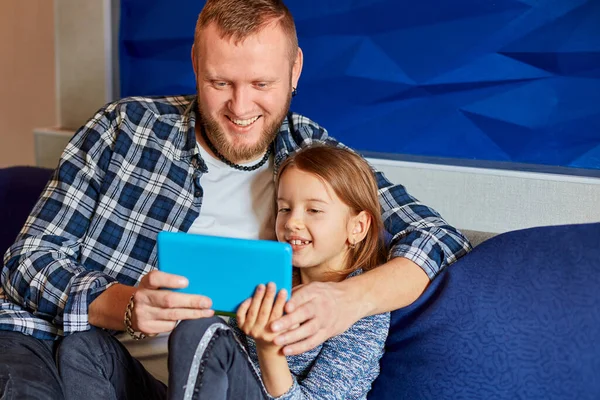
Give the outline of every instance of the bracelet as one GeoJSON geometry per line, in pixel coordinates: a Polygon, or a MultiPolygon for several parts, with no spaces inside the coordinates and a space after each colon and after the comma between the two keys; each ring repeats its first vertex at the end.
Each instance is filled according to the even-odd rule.
{"type": "Polygon", "coordinates": [[[145,333],[135,331],[132,327],[132,311],[134,307],[134,295],[132,294],[128,303],[126,309],[124,317],[124,323],[126,330],[126,332],[130,335],[133,340],[139,340],[143,339],[147,337],[145,333]]]}

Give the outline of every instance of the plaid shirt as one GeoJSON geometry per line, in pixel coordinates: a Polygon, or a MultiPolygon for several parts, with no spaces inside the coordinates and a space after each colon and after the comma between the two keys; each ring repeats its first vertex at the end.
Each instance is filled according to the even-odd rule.
{"type": "MultiPolygon", "coordinates": [[[[90,329],[88,310],[90,303],[106,289],[116,283],[135,286],[145,274],[157,267],[156,237],[160,231],[187,231],[201,211],[203,191],[199,180],[207,168],[198,151],[195,135],[196,96],[153,98],[128,98],[106,105],[74,135],[64,152],[57,168],[14,244],[6,252],[1,276],[0,305],[0,329],[21,332],[42,339],[51,339],[90,329]]],[[[386,229],[392,236],[391,257],[405,257],[420,265],[430,278],[471,249],[468,241],[431,209],[418,202],[400,185],[393,185],[377,171],[381,207],[386,229]]],[[[324,129],[301,115],[289,113],[274,143],[274,171],[291,153],[316,141],[341,145],[329,136],[324,129]]]]}

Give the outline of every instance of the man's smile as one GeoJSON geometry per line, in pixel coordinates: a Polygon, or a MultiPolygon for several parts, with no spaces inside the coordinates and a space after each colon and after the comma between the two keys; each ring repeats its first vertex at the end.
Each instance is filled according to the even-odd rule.
{"type": "Polygon", "coordinates": [[[238,126],[242,127],[246,127],[251,125],[258,120],[261,116],[259,115],[249,119],[235,119],[228,116],[227,117],[229,121],[238,126]]]}

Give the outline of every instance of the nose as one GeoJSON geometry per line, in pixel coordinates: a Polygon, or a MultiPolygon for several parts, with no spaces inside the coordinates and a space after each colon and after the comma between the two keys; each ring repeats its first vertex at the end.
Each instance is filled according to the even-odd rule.
{"type": "Polygon", "coordinates": [[[285,226],[286,229],[292,231],[300,230],[304,228],[303,220],[300,216],[295,213],[292,213],[286,221],[285,226]]]}
{"type": "Polygon", "coordinates": [[[234,89],[232,93],[232,97],[229,102],[229,108],[233,115],[240,118],[249,117],[248,113],[252,112],[252,108],[251,91],[246,87],[241,85],[237,85],[234,89]]]}

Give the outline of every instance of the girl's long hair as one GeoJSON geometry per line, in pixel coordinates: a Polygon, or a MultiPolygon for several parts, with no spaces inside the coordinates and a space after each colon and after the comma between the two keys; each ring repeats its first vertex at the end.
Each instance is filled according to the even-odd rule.
{"type": "Polygon", "coordinates": [[[387,254],[383,238],[383,224],[381,216],[381,209],[378,199],[378,188],[374,174],[369,164],[360,156],[349,149],[323,144],[314,144],[300,150],[283,162],[279,169],[276,180],[276,188],[280,178],[286,169],[293,167],[305,172],[315,175],[331,186],[336,194],[351,210],[355,215],[363,211],[370,215],[371,221],[368,232],[364,239],[350,249],[347,264],[340,274],[347,275],[359,268],[365,271],[372,269],[385,262],[387,254]]]}

